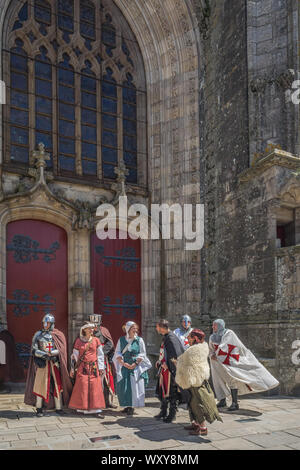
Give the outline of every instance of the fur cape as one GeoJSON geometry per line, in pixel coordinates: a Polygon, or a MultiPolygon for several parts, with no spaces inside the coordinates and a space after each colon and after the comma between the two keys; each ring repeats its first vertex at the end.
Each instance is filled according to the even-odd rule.
{"type": "Polygon", "coordinates": [[[200,387],[204,381],[209,379],[210,375],[210,370],[208,360],[209,351],[208,344],[205,342],[188,347],[188,348],[177,360],[177,369],[175,381],[183,389],[188,389],[192,387],[200,387]]]}

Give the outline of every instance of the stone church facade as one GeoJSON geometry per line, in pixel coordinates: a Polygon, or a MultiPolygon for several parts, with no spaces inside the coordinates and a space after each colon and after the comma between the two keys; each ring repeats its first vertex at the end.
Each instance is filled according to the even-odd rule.
{"type": "MultiPolygon", "coordinates": [[[[195,325],[210,333],[212,319],[223,318],[281,383],[281,393],[300,395],[300,379],[296,342],[300,337],[300,254],[299,107],[292,99],[299,68],[299,2],[273,0],[117,0],[112,1],[0,0],[1,76],[7,88],[7,103],[1,106],[0,211],[0,320],[2,329],[28,321],[31,315],[39,322],[45,305],[53,305],[47,296],[41,303],[42,289],[32,297],[24,297],[25,287],[13,285],[25,265],[34,286],[39,281],[37,262],[47,261],[47,273],[62,244],[38,245],[37,235],[49,224],[64,231],[66,276],[59,284],[66,300],[65,325],[69,348],[88,314],[103,312],[104,325],[111,327],[117,319],[124,324],[129,315],[121,305],[118,318],[114,316],[117,301],[112,305],[98,303],[95,292],[105,279],[93,274],[92,238],[98,221],[96,210],[102,203],[111,202],[117,207],[119,195],[127,195],[128,201],[146,204],[205,204],[205,245],[200,251],[185,251],[184,240],[140,240],[139,257],[127,256],[130,267],[111,275],[110,284],[116,279],[125,284],[132,273],[132,262],[139,260],[139,279],[133,280],[139,301],[134,304],[149,353],[154,359],[160,343],[154,328],[158,318],[165,317],[176,327],[182,314],[190,314],[195,325]],[[32,237],[23,235],[29,226],[35,228],[32,237]],[[19,296],[12,299],[10,289],[19,296]]],[[[106,256],[105,268],[111,267],[112,257],[106,256]]],[[[54,275],[47,285],[57,288],[54,275]]],[[[118,250],[119,269],[123,251],[118,250]]]]}

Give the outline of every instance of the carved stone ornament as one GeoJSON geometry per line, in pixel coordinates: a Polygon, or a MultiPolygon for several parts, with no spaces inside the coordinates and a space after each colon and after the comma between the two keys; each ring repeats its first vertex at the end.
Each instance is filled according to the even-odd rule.
{"type": "Polygon", "coordinates": [[[295,79],[295,70],[289,69],[279,74],[274,73],[270,76],[264,76],[255,78],[251,80],[250,84],[250,88],[253,93],[263,93],[268,85],[272,85],[275,84],[279,87],[286,91],[287,90],[291,89],[293,83],[295,79]]]}
{"type": "Polygon", "coordinates": [[[255,178],[260,176],[263,173],[270,168],[274,166],[280,166],[292,170],[296,170],[300,168],[300,157],[276,148],[268,154],[257,159],[252,166],[243,172],[239,176],[239,182],[242,183],[248,182],[255,178]]]}
{"type": "Polygon", "coordinates": [[[123,160],[121,160],[118,166],[114,171],[117,176],[117,182],[111,185],[111,189],[116,192],[116,194],[112,201],[110,202],[113,206],[117,205],[121,196],[126,197],[126,177],[129,173],[128,169],[127,169],[123,160]]]}

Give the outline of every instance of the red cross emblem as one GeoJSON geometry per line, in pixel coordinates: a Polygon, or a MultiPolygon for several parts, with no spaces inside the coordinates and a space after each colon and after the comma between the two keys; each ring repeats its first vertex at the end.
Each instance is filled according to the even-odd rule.
{"type": "Polygon", "coordinates": [[[52,344],[49,342],[46,348],[46,350],[47,348],[50,353],[51,353],[53,348],[52,344]]]}
{"type": "Polygon", "coordinates": [[[225,361],[224,359],[223,364],[227,365],[231,365],[230,363],[230,359],[231,357],[237,361],[238,363],[240,355],[238,354],[231,354],[234,349],[238,347],[235,346],[230,344],[228,344],[228,351],[227,353],[225,352],[220,349],[218,353],[218,356],[226,356],[225,361]]]}

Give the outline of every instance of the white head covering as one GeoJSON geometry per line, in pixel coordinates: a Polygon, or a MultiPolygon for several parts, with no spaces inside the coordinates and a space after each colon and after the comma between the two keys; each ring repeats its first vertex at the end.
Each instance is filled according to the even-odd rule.
{"type": "Polygon", "coordinates": [[[91,323],[87,323],[81,327],[80,332],[80,339],[85,342],[87,341],[86,337],[83,334],[83,330],[87,328],[95,328],[95,324],[91,323]]]}
{"type": "MultiPolygon", "coordinates": [[[[133,325],[137,324],[136,323],[132,321],[128,321],[125,326],[126,335],[126,339],[129,343],[129,340],[131,343],[134,338],[132,339],[129,338],[129,331],[133,325]]],[[[136,334],[135,337],[137,336],[136,334]]]]}

